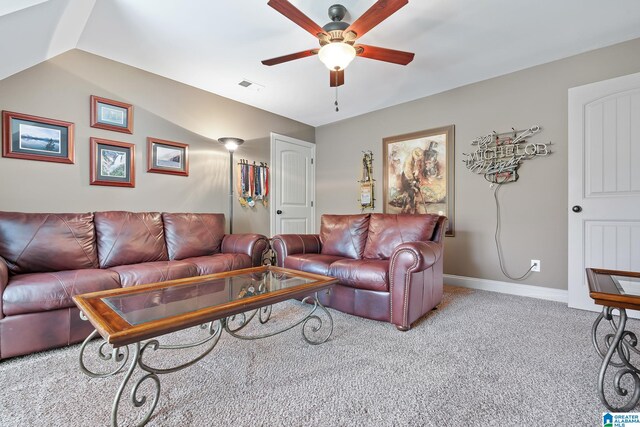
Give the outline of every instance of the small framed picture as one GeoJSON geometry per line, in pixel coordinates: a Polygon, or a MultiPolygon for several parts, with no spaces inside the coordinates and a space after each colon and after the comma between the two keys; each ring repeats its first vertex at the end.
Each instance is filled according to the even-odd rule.
{"type": "Polygon", "coordinates": [[[133,105],[91,95],[91,127],[132,134],[133,132],[133,105]]]}
{"type": "Polygon", "coordinates": [[[3,144],[2,157],[74,164],[74,123],[6,111],[2,111],[3,133],[2,138],[3,144]]]}
{"type": "Polygon", "coordinates": [[[149,137],[147,138],[148,158],[148,172],[188,176],[189,172],[188,145],[186,144],[149,137]]]}
{"type": "Polygon", "coordinates": [[[135,187],[135,145],[133,144],[96,138],[90,138],[90,184],[95,185],[129,187],[135,187]]]}

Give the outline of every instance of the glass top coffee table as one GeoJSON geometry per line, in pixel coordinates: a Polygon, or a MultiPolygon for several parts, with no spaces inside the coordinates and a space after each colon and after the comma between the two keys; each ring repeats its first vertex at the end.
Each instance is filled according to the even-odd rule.
{"type": "Polygon", "coordinates": [[[333,321],[329,312],[318,300],[318,291],[329,291],[338,279],[309,273],[269,266],[264,266],[210,275],[97,292],[74,296],[73,300],[81,311],[81,317],[93,325],[96,329],[83,343],[80,350],[80,369],[93,378],[105,378],[124,371],[128,361],[129,366],[114,399],[111,416],[111,426],[118,426],[118,412],[122,396],[129,381],[138,367],[145,373],[133,386],[130,397],[134,408],[148,406],[139,425],[145,425],[155,409],[160,393],[160,381],[158,375],[179,371],[199,361],[212,351],[224,330],[237,339],[252,340],[270,337],[302,325],[302,336],[309,344],[321,344],[329,338],[333,330],[333,321]],[[305,311],[302,317],[276,329],[259,330],[270,320],[273,305],[294,298],[303,298],[305,311]],[[144,356],[163,350],[176,350],[202,348],[196,357],[187,362],[168,367],[155,366],[144,356]],[[197,326],[204,332],[204,337],[194,342],[177,345],[160,344],[159,336],[197,326]],[[99,334],[103,341],[98,348],[98,358],[116,365],[109,369],[100,370],[88,367],[85,361],[88,345],[99,334]],[[146,396],[138,396],[139,386],[146,381],[155,387],[150,402],[146,396]]]}
{"type": "Polygon", "coordinates": [[[598,393],[603,404],[612,412],[628,412],[635,408],[640,400],[640,371],[637,367],[637,361],[640,357],[640,351],[637,347],[638,341],[635,333],[625,330],[627,319],[626,309],[640,310],[640,272],[634,272],[586,268],[587,278],[591,298],[599,305],[603,305],[603,309],[592,326],[592,342],[598,354],[602,360],[598,381],[598,393]],[[620,396],[625,397],[626,402],[619,406],[610,403],[605,394],[604,387],[606,371],[610,368],[618,369],[613,377],[613,389],[620,396]],[[611,326],[611,332],[604,335],[604,339],[599,339],[597,332],[603,319],[611,326]],[[632,394],[626,388],[630,383],[634,389],[632,394]],[[618,311],[619,315],[617,321],[613,314],[614,309],[618,311]],[[612,360],[615,354],[617,361],[612,360]]]}

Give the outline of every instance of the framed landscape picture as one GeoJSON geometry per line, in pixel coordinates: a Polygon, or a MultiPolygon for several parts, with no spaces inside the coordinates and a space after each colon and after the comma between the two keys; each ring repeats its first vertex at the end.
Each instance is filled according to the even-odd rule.
{"type": "Polygon", "coordinates": [[[446,236],[454,236],[454,125],[442,127],[383,139],[383,212],[388,213],[433,213],[448,217],[446,236]]]}
{"type": "Polygon", "coordinates": [[[90,138],[90,184],[95,185],[128,187],[135,187],[135,145],[127,143],[96,138],[90,138]]]}
{"type": "Polygon", "coordinates": [[[133,105],[92,95],[90,99],[91,103],[91,127],[132,134],[133,132],[133,105]]]}
{"type": "Polygon", "coordinates": [[[148,136],[147,142],[148,172],[187,176],[189,175],[188,145],[186,144],[149,137],[148,136]]]}
{"type": "Polygon", "coordinates": [[[74,123],[6,111],[2,111],[3,133],[3,146],[2,153],[3,157],[74,164],[74,123]]]}

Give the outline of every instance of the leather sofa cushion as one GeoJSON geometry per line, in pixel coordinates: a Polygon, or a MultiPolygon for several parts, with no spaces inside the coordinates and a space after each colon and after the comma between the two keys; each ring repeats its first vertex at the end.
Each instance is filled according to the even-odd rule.
{"type": "Polygon", "coordinates": [[[209,256],[187,258],[182,261],[193,264],[197,267],[198,275],[205,275],[252,267],[252,261],[250,256],[246,254],[240,254],[235,253],[231,254],[217,254],[209,256]]]}
{"type": "Polygon", "coordinates": [[[440,216],[431,214],[371,214],[368,235],[364,252],[364,259],[389,259],[393,253],[394,249],[402,243],[417,241],[430,241],[439,217],[440,216]]]}
{"type": "Polygon", "coordinates": [[[162,218],[164,225],[164,229],[169,258],[171,260],[180,260],[192,257],[197,257],[219,253],[222,240],[225,234],[225,220],[223,214],[166,213],[162,213],[162,218]]]}
{"type": "Polygon", "coordinates": [[[76,343],[84,340],[94,329],[91,323],[80,318],[79,311],[75,306],[63,309],[5,317],[0,323],[0,358],[3,359],[76,343]]]}
{"type": "Polygon", "coordinates": [[[367,232],[369,225],[369,214],[360,214],[358,215],[322,215],[321,220],[320,240],[322,244],[321,249],[321,253],[325,255],[332,255],[355,259],[359,259],[363,257],[363,252],[367,238],[367,232]]]}
{"type": "Polygon", "coordinates": [[[343,259],[332,263],[330,267],[327,275],[338,279],[340,284],[355,288],[376,291],[389,291],[389,260],[366,259],[362,260],[343,259]]]}
{"type": "Polygon", "coordinates": [[[287,256],[284,260],[283,266],[286,268],[324,275],[328,274],[330,265],[334,262],[345,258],[333,255],[311,254],[295,254],[287,256]]]}
{"type": "Polygon", "coordinates": [[[118,275],[114,272],[108,270],[94,269],[82,269],[82,270],[36,273],[12,276],[2,296],[3,300],[3,310],[5,315],[10,316],[21,314],[46,311],[74,307],[75,305],[71,298],[75,295],[91,292],[119,288],[120,282],[118,275]]]}
{"type": "Polygon", "coordinates": [[[98,268],[98,260],[92,214],[51,214],[0,212],[0,255],[7,263],[9,269],[12,274],[20,274],[55,271],[98,268]]]}
{"type": "Polygon", "coordinates": [[[160,282],[196,276],[198,275],[197,267],[193,264],[182,261],[161,261],[157,262],[152,262],[130,265],[126,265],[111,267],[109,270],[116,272],[119,276],[121,285],[123,287],[160,282]]]}
{"type": "Polygon", "coordinates": [[[163,228],[161,213],[147,212],[139,213],[119,211],[110,211],[108,212],[95,212],[94,217],[96,232],[99,262],[101,268],[108,268],[123,265],[168,260],[163,228]]]}

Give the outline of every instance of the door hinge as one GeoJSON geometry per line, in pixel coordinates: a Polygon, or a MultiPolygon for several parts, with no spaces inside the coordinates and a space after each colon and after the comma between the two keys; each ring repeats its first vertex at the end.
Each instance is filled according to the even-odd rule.
{"type": "Polygon", "coordinates": [[[311,164],[314,164],[314,160],[315,159],[311,158],[311,164]]]}
{"type": "Polygon", "coordinates": [[[314,205],[314,203],[312,200],[311,202],[311,207],[315,206],[314,205]]]}

